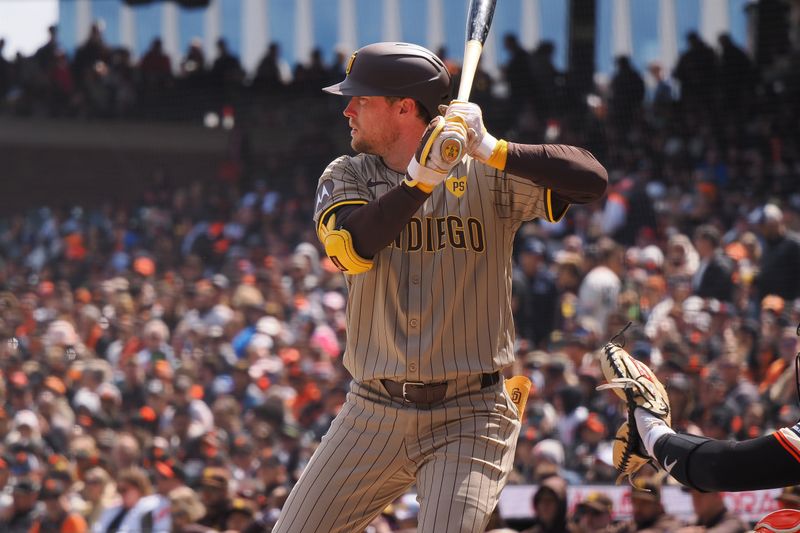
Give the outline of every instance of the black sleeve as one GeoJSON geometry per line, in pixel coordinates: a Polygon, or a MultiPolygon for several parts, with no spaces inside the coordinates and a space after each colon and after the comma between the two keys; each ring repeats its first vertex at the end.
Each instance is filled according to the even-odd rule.
{"type": "Polygon", "coordinates": [[[345,205],[333,210],[336,215],[336,225],[347,230],[352,236],[354,249],[362,258],[371,258],[378,252],[392,242],[414,214],[430,195],[415,187],[410,187],[402,183],[378,198],[363,205],[345,205]]]}
{"type": "Polygon", "coordinates": [[[781,445],[776,434],[769,435],[745,441],[717,440],[685,434],[670,434],[657,440],[654,451],[657,461],[676,479],[684,485],[704,491],[738,491],[777,488],[800,484],[800,462],[781,445]]]}
{"type": "Polygon", "coordinates": [[[537,184],[552,190],[557,198],[567,203],[584,204],[597,200],[605,193],[608,181],[607,171],[589,151],[574,146],[553,144],[530,145],[509,142],[505,170],[513,175],[528,179],[537,184]]]}

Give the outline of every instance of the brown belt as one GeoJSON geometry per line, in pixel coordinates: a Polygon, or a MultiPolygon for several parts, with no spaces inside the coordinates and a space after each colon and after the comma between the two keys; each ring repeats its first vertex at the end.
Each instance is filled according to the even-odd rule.
{"type": "MultiPolygon", "coordinates": [[[[382,383],[390,395],[401,400],[405,403],[409,403],[421,408],[429,407],[444,400],[449,382],[430,383],[414,382],[399,382],[386,379],[381,379],[382,383]]],[[[492,373],[483,373],[480,377],[481,389],[497,384],[500,380],[500,372],[494,372],[492,373]]]]}

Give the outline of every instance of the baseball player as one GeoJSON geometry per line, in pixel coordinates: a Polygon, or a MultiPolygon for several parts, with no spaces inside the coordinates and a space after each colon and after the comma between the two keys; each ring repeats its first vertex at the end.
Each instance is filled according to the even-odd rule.
{"type": "Polygon", "coordinates": [[[679,434],[670,428],[670,408],[667,393],[656,376],[648,366],[630,356],[622,347],[608,343],[601,358],[601,367],[608,383],[599,387],[613,389],[628,405],[628,420],[622,424],[617,432],[614,448],[614,463],[623,475],[632,476],[651,459],[682,484],[701,491],[740,491],[783,487],[800,483],[800,422],[791,427],[785,427],[764,436],[744,441],[720,440],[688,434],[679,434]]]}
{"type": "Polygon", "coordinates": [[[589,203],[605,193],[607,172],[589,152],[567,145],[519,145],[494,138],[484,128],[478,106],[454,102],[441,117],[439,107],[450,98],[450,75],[441,60],[425,48],[408,43],[377,43],[360,48],[347,62],[345,80],[323,90],[350,98],[344,112],[351,129],[351,145],[358,155],[338,157],[323,172],[316,192],[315,225],[325,252],[344,273],[348,284],[347,337],[344,364],[353,377],[346,402],[289,496],[274,530],[278,533],[360,531],[392,501],[416,483],[420,531],[453,532],[483,531],[512,467],[520,414],[503,385],[502,370],[512,363],[514,331],[511,310],[512,245],[517,228],[528,219],[560,220],[570,203],[589,203]]]}

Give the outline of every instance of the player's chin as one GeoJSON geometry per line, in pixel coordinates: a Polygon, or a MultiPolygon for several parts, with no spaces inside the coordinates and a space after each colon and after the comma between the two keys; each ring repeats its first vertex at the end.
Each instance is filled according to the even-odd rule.
{"type": "Polygon", "coordinates": [[[356,152],[361,153],[372,153],[372,146],[361,138],[354,136],[351,140],[351,146],[356,152]]]}

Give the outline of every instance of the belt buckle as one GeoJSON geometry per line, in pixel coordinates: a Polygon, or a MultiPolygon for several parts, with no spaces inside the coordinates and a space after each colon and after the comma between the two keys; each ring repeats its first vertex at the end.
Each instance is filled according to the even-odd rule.
{"type": "Polygon", "coordinates": [[[410,401],[407,397],[407,387],[408,385],[417,386],[425,386],[425,383],[421,382],[403,382],[402,387],[402,397],[404,402],[406,403],[410,403],[410,401]]]}

